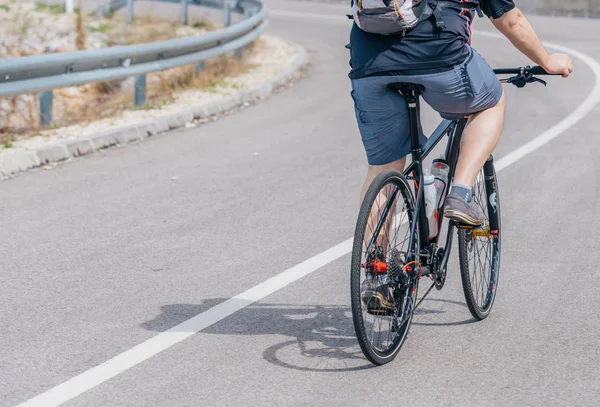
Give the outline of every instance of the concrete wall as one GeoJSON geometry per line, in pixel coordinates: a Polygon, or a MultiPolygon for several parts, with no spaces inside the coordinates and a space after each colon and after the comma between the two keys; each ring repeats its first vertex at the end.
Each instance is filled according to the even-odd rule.
{"type": "Polygon", "coordinates": [[[515,0],[515,4],[520,8],[524,10],[529,10],[547,14],[570,14],[600,16],[600,0],[515,0]]]}

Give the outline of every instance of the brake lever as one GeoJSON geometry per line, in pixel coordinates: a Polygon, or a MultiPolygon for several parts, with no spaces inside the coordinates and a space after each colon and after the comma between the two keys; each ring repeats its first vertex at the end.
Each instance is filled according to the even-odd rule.
{"type": "Polygon", "coordinates": [[[539,78],[535,77],[532,76],[532,77],[528,79],[528,83],[538,82],[544,84],[542,85],[547,86],[547,82],[539,78]]]}
{"type": "Polygon", "coordinates": [[[509,78],[507,82],[514,85],[519,88],[523,88],[529,83],[537,82],[541,83],[545,86],[547,86],[546,81],[536,77],[531,73],[523,74],[523,73],[510,78],[509,78]]]}
{"type": "Polygon", "coordinates": [[[519,88],[523,88],[527,83],[527,78],[522,74],[520,74],[509,78],[507,81],[510,84],[512,84],[519,88]]]}

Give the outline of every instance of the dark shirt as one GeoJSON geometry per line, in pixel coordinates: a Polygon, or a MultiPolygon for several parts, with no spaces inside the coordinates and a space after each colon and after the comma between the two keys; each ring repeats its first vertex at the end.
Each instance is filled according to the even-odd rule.
{"type": "MultiPolygon", "coordinates": [[[[407,74],[429,73],[445,71],[462,62],[467,58],[469,51],[465,44],[470,44],[471,36],[471,22],[474,16],[474,10],[443,8],[443,19],[446,27],[441,30],[436,29],[433,18],[422,22],[404,35],[383,35],[367,33],[354,24],[351,31],[349,44],[351,57],[350,61],[351,67],[350,78],[355,79],[366,76],[395,72],[407,74]]],[[[490,18],[497,19],[515,7],[513,0],[478,0],[482,10],[490,18]]]]}

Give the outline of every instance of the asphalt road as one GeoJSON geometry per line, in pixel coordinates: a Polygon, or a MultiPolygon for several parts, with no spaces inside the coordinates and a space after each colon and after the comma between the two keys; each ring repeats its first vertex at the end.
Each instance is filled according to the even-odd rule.
{"type": "MultiPolygon", "coordinates": [[[[366,162],[349,97],[347,41],[349,25],[343,7],[305,2],[270,0],[271,18],[270,32],[298,43],[309,50],[314,64],[304,80],[260,103],[217,122],[152,138],[139,144],[112,149],[45,171],[34,171],[0,183],[0,406],[16,405],[46,391],[352,237],[366,162]]],[[[600,257],[594,232],[600,228],[598,171],[600,106],[558,137],[499,173],[504,235],[499,291],[492,314],[485,322],[473,323],[463,298],[456,258],[452,261],[446,289],[432,294],[417,313],[408,341],[395,362],[373,369],[361,355],[354,336],[349,307],[349,258],[348,254],[115,376],[65,403],[69,406],[325,405],[600,405],[600,290],[596,287],[600,257]]],[[[576,72],[569,81],[551,77],[548,87],[508,88],[509,104],[506,130],[495,154],[500,159],[559,123],[586,100],[597,79],[587,65],[576,59],[576,72]]],[[[599,20],[531,18],[543,39],[580,51],[600,61],[599,20]]],[[[505,41],[476,34],[475,45],[493,66],[517,66],[529,63],[505,41]]],[[[431,129],[438,119],[431,111],[424,112],[425,127],[431,129]]],[[[492,26],[480,19],[474,28],[489,32],[492,26]]]]}

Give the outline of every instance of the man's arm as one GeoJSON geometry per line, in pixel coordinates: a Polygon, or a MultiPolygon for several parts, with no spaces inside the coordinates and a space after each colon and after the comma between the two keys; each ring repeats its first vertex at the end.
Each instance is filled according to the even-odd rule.
{"type": "Polygon", "coordinates": [[[539,65],[551,74],[560,74],[566,78],[573,72],[573,65],[570,57],[564,54],[548,54],[529,22],[517,7],[507,12],[497,19],[490,19],[497,29],[510,40],[512,44],[534,62],[539,65]]]}

